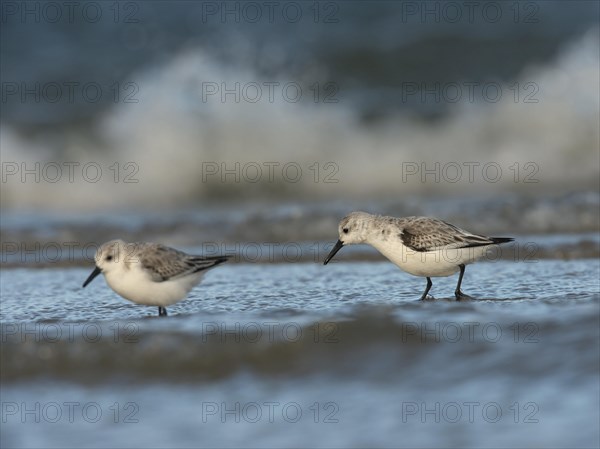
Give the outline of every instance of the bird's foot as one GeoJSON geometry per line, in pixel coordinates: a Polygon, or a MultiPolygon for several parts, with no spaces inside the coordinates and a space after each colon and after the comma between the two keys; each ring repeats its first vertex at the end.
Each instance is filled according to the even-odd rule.
{"type": "Polygon", "coordinates": [[[430,300],[435,300],[435,298],[431,295],[423,295],[420,299],[421,301],[430,300]]]}
{"type": "Polygon", "coordinates": [[[162,307],[159,306],[158,308],[159,316],[167,316],[167,312],[166,308],[162,307]]]}
{"type": "Polygon", "coordinates": [[[456,290],[455,292],[455,296],[457,301],[464,300],[475,299],[459,290],[456,290]]]}

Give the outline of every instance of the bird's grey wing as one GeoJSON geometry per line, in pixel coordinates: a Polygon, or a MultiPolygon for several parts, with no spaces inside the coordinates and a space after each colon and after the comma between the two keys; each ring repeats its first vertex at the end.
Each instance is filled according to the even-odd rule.
{"type": "Polygon", "coordinates": [[[423,252],[444,249],[454,249],[481,246],[494,244],[493,240],[484,236],[472,234],[444,221],[425,217],[418,217],[407,220],[404,224],[400,224],[401,230],[400,238],[402,239],[403,244],[414,251],[423,252]]]}
{"type": "Polygon", "coordinates": [[[155,282],[162,282],[206,270],[226,261],[230,256],[192,256],[180,251],[158,244],[154,244],[141,252],[140,261],[143,268],[155,282]]]}

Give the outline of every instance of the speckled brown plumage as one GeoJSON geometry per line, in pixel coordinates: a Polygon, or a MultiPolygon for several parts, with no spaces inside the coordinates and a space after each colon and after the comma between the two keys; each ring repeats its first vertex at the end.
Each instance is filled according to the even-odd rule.
{"type": "Polygon", "coordinates": [[[151,276],[153,281],[160,282],[172,279],[205,270],[226,261],[230,257],[226,256],[199,256],[189,255],[183,252],[155,243],[135,243],[136,248],[134,253],[140,255],[140,262],[142,266],[151,276]]]}

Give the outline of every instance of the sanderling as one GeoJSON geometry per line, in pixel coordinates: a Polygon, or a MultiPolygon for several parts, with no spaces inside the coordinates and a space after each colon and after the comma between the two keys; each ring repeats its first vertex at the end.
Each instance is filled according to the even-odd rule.
{"type": "Polygon", "coordinates": [[[100,273],[104,274],[107,284],[117,293],[124,298],[139,304],[154,306],[158,306],[159,316],[167,316],[166,307],[182,300],[201,280],[205,271],[227,260],[231,256],[195,256],[155,243],[127,243],[121,240],[114,240],[103,244],[98,249],[95,255],[95,261],[96,267],[83,284],[84,288],[100,273]]]}
{"type": "Polygon", "coordinates": [[[372,215],[364,212],[352,212],[341,220],[339,227],[339,239],[324,261],[326,265],[344,245],[368,243],[404,271],[413,275],[427,278],[427,286],[420,300],[425,300],[432,285],[431,277],[449,276],[460,270],[458,282],[455,292],[456,300],[470,297],[462,293],[461,285],[466,265],[482,257],[490,246],[513,241],[512,238],[482,236],[470,233],[439,219],[424,217],[414,217],[398,218],[372,215]]]}

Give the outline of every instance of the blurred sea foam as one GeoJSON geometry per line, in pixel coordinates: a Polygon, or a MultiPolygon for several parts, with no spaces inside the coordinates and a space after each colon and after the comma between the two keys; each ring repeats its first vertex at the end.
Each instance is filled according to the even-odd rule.
{"type": "MultiPolygon", "coordinates": [[[[3,172],[2,205],[4,210],[100,211],[109,208],[135,209],[197,207],[212,201],[309,200],[405,198],[410,195],[451,195],[496,194],[544,195],[576,190],[596,192],[599,169],[599,28],[577,33],[554,29],[557,9],[546,5],[549,16],[522,38],[537,43],[539,50],[515,43],[514,24],[496,28],[496,37],[476,28],[405,27],[401,32],[375,14],[385,32],[401,34],[403,40],[344,42],[337,33],[356,24],[358,12],[350,8],[336,29],[305,25],[320,37],[334,36],[329,40],[302,40],[300,27],[280,43],[272,43],[279,29],[264,27],[249,34],[256,40],[256,49],[244,40],[244,31],[226,34],[221,27],[205,27],[201,35],[180,42],[148,64],[130,63],[130,73],[119,77],[134,83],[134,103],[25,104],[8,100],[0,127],[2,163],[31,170],[40,162],[41,180],[3,172]],[[484,37],[491,43],[488,56],[494,60],[486,65],[454,68],[451,61],[438,73],[422,63],[419,73],[411,68],[412,57],[430,58],[432,69],[448,54],[462,55],[453,40],[443,44],[444,34],[465,40],[463,53],[471,51],[468,43],[484,37]],[[231,88],[237,83],[262,85],[262,96],[258,102],[206,94],[208,87],[231,88]],[[299,102],[285,101],[280,88],[290,81],[304,88],[299,102]],[[467,83],[501,85],[501,95],[485,96],[477,87],[469,100],[467,83]],[[90,183],[82,169],[87,162],[101,168],[102,176],[90,183]],[[348,66],[358,48],[366,47],[376,62],[367,60],[348,66]],[[389,60],[391,48],[404,48],[404,59],[389,60]],[[271,102],[264,83],[280,83],[271,102]],[[440,47],[435,51],[421,48],[427,40],[436,39],[440,47]],[[413,93],[415,86],[435,89],[438,82],[437,94],[413,93]],[[79,163],[70,182],[65,164],[79,163]],[[56,183],[45,178],[55,177],[55,164],[64,170],[56,183]],[[289,51],[303,63],[291,64],[289,51]],[[319,83],[319,101],[315,101],[315,83],[319,83]],[[392,74],[382,69],[388,63],[392,74]]],[[[83,62],[37,76],[43,81],[69,79],[87,80],[83,62]]],[[[103,56],[109,65],[123,60],[121,52],[103,56]]],[[[62,58],[77,51],[77,43],[64,45],[62,58]]],[[[97,61],[99,80],[111,71],[97,61]]],[[[4,69],[4,76],[21,76],[15,67],[4,69]]],[[[166,14],[161,23],[166,25],[174,18],[166,14]]],[[[152,50],[148,40],[140,54],[152,50]]],[[[363,24],[376,19],[367,15],[363,24]]],[[[37,28],[38,39],[46,32],[37,28]]]]}

